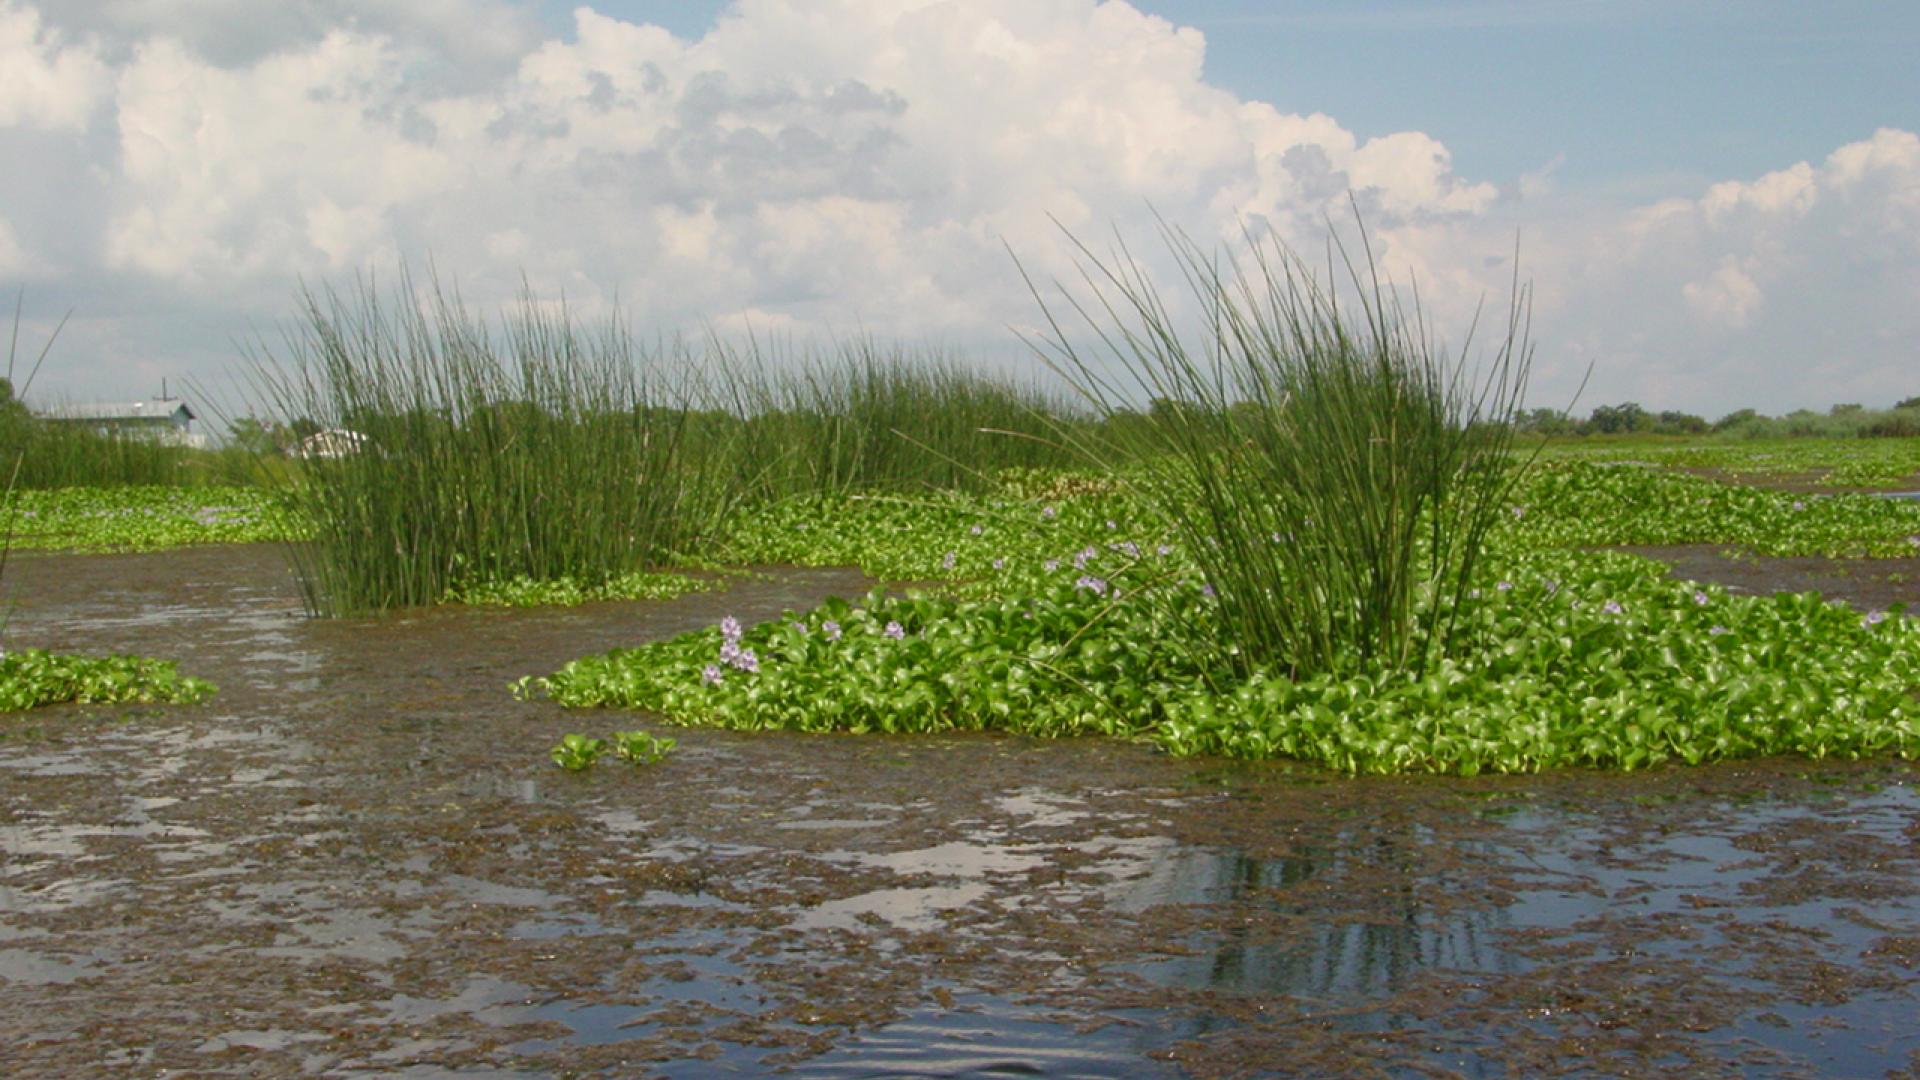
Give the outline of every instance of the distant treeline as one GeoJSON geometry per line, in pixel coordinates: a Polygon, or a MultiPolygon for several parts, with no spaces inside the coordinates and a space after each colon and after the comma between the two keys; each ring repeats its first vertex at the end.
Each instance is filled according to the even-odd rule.
{"type": "Polygon", "coordinates": [[[1568,411],[1539,407],[1519,414],[1516,423],[1521,431],[1553,436],[1624,435],[1719,435],[1734,438],[1831,437],[1920,437],[1920,396],[1902,400],[1889,409],[1870,410],[1859,404],[1836,404],[1824,413],[1804,408],[1777,417],[1765,415],[1752,408],[1741,409],[1711,421],[1697,415],[1671,410],[1652,412],[1633,402],[1595,407],[1586,419],[1576,419],[1568,411]]]}

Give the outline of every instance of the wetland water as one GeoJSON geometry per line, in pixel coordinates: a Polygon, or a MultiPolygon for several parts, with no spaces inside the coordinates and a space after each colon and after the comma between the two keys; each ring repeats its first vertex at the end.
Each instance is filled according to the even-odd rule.
{"type": "Polygon", "coordinates": [[[1342,780],[1298,768],[1174,760],[1137,745],[980,737],[820,737],[675,730],[681,749],[660,766],[562,774],[545,757],[560,733],[640,726],[635,717],[512,701],[504,684],[586,653],[864,589],[851,572],[796,571],[677,601],[514,612],[443,610],[373,621],[305,621],[274,549],[210,548],[143,556],[14,556],[8,646],[172,657],[222,691],[202,707],[56,708],[0,717],[0,1074],[11,1076],[158,1075],[941,1075],[1532,1075],[1561,1072],[1859,1076],[1920,1070],[1920,802],[1914,767],[1773,761],[1628,776],[1342,780]]]}

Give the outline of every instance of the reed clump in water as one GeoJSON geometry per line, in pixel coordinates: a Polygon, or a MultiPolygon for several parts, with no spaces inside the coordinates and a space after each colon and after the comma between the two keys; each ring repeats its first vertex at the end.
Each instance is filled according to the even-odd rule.
{"type": "Polygon", "coordinates": [[[417,291],[407,280],[389,301],[366,282],[353,294],[303,291],[303,322],[287,338],[286,357],[257,356],[256,381],[272,411],[330,431],[309,445],[286,493],[312,525],[313,540],[295,547],[295,564],[311,611],[335,615],[434,603],[456,588],[486,581],[572,579],[590,587],[634,570],[657,566],[704,540],[738,495],[728,458],[697,431],[701,418],[683,388],[689,381],[672,367],[686,357],[642,348],[614,319],[584,331],[565,312],[524,296],[496,333],[442,288],[417,291]]]}
{"type": "Polygon", "coordinates": [[[314,531],[293,557],[312,612],[337,615],[429,604],[497,582],[566,582],[587,592],[637,571],[701,557],[731,513],[776,500],[826,491],[961,487],[985,481],[996,468],[1064,463],[1068,450],[1030,435],[1059,422],[1044,394],[977,372],[945,357],[854,342],[795,363],[758,345],[644,346],[614,316],[585,329],[564,310],[525,296],[494,331],[439,285],[420,291],[406,280],[390,298],[365,282],[349,296],[327,290],[302,292],[303,317],[280,356],[256,352],[256,383],[268,412],[324,433],[309,442],[299,469],[287,470],[289,498],[314,531]]]}
{"type": "Polygon", "coordinates": [[[1501,338],[1475,378],[1464,347],[1456,359],[1435,347],[1417,302],[1406,308],[1374,269],[1370,250],[1358,264],[1340,252],[1351,302],[1341,303],[1332,271],[1324,278],[1279,243],[1248,240],[1245,257],[1221,263],[1177,231],[1165,233],[1199,313],[1197,333],[1183,328],[1141,266],[1124,248],[1103,260],[1083,246],[1086,299],[1070,295],[1073,329],[1048,309],[1049,333],[1038,343],[1045,357],[1098,409],[1127,440],[1078,440],[1096,457],[1134,456],[1141,462],[1124,475],[1175,526],[1216,601],[1217,633],[1205,633],[1240,670],[1318,674],[1373,664],[1420,672],[1456,646],[1455,610],[1472,587],[1487,535],[1508,507],[1511,437],[1530,362],[1526,290],[1517,287],[1501,338]],[[1144,396],[1154,403],[1141,420],[1129,405],[1144,396]]]}

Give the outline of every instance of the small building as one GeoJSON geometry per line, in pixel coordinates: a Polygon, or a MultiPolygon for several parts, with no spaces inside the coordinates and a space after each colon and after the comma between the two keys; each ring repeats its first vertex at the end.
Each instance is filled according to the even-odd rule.
{"type": "Polygon", "coordinates": [[[192,423],[198,417],[189,406],[176,397],[152,400],[118,403],[81,403],[56,406],[41,413],[41,419],[52,423],[84,425],[103,435],[143,436],[174,444],[199,447],[205,444],[205,435],[192,431],[192,423]]]}
{"type": "Polygon", "coordinates": [[[294,455],[301,458],[338,459],[355,454],[363,450],[368,439],[362,434],[341,428],[332,428],[320,431],[301,440],[294,455]]]}

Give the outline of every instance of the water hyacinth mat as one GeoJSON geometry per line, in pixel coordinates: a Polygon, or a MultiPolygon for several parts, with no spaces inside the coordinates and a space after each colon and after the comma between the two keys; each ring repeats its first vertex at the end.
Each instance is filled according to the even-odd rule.
{"type": "Polygon", "coordinates": [[[113,488],[70,488],[10,492],[7,521],[11,548],[99,552],[151,551],[193,544],[275,542],[304,536],[307,528],[273,493],[257,488],[224,486],[194,487],[133,486],[113,488]]]}
{"type": "Polygon", "coordinates": [[[1435,772],[1468,775],[1573,766],[1625,769],[1785,753],[1815,758],[1920,752],[1913,688],[1920,683],[1920,628],[1894,611],[1860,612],[1810,593],[1759,598],[1669,579],[1659,563],[1622,553],[1549,551],[1503,557],[1455,614],[1469,626],[1468,645],[1417,676],[1357,659],[1337,673],[1295,678],[1265,670],[1237,676],[1209,631],[1217,598],[1179,567],[1170,549],[1124,552],[1109,546],[1086,558],[1007,568],[988,597],[872,594],[856,604],[840,600],[750,628],[731,621],[669,640],[581,659],[520,687],[568,706],[649,709],[671,723],[755,730],[897,732],[990,729],[1035,736],[1105,735],[1149,739],[1173,753],[1298,759],[1349,773],[1435,772]]]}
{"type": "Polygon", "coordinates": [[[0,712],[19,711],[52,704],[195,703],[210,697],[216,688],[210,683],[194,677],[180,675],[175,663],[133,656],[91,657],[52,653],[38,648],[0,653],[0,712]]]}

